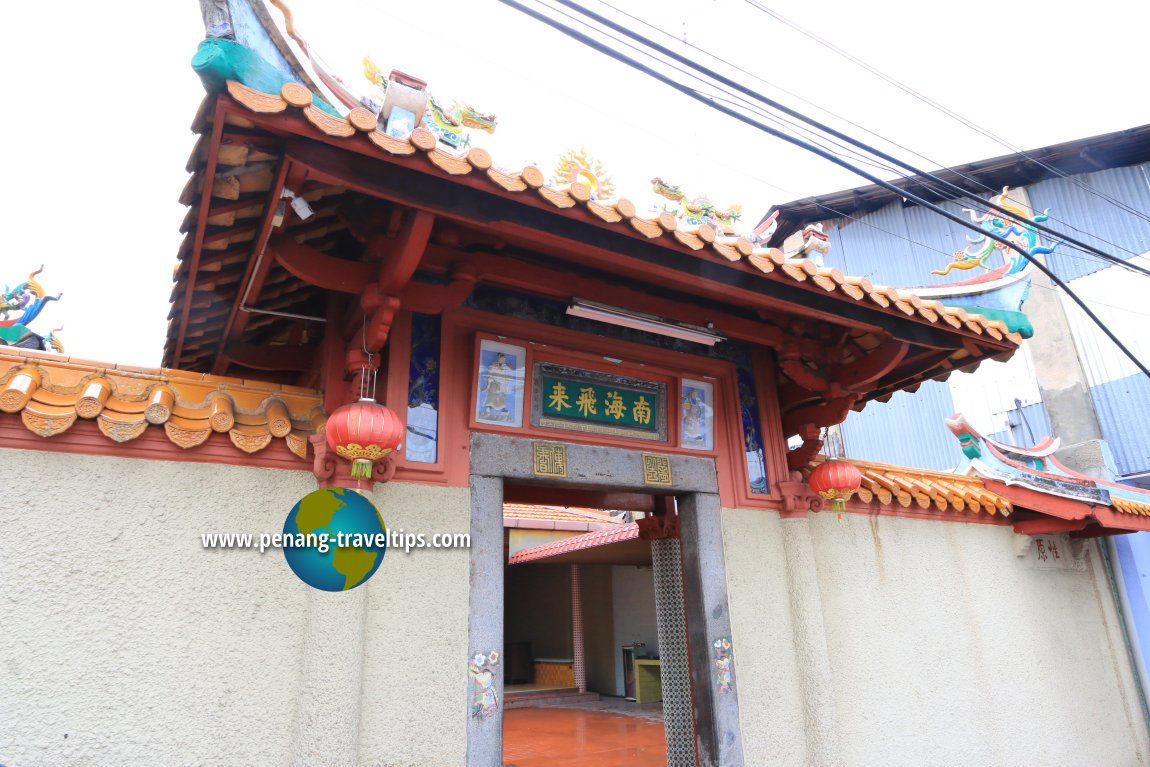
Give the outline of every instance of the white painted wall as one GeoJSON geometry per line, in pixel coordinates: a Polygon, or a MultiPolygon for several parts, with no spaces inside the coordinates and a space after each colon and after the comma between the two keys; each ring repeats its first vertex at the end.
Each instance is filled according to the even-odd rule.
{"type": "MultiPolygon", "coordinates": [[[[117,765],[290,764],[311,741],[296,738],[297,719],[310,711],[346,727],[352,739],[331,762],[379,766],[463,762],[468,562],[466,550],[389,553],[368,585],[343,595],[313,592],[293,575],[278,551],[203,550],[201,532],[276,532],[297,499],[316,488],[312,473],[0,449],[0,484],[9,492],[0,516],[0,764],[10,767],[117,765]],[[319,636],[355,644],[359,631],[363,668],[346,675],[336,646],[329,655],[341,679],[362,680],[362,699],[352,695],[342,710],[307,705],[326,691],[305,687],[305,643],[319,636]],[[309,625],[309,603],[322,598],[324,608],[309,625]],[[360,616],[346,624],[322,625],[342,615],[360,616]]],[[[392,484],[380,487],[374,498],[389,526],[427,532],[468,530],[468,490],[392,484]]],[[[326,654],[310,661],[322,671],[326,654]]]]}
{"type": "Polygon", "coordinates": [[[646,646],[636,651],[641,655],[657,655],[659,651],[658,634],[655,606],[654,577],[651,567],[611,566],[614,640],[616,658],[615,669],[616,695],[622,696],[625,690],[622,662],[622,646],[642,641],[646,646]]]}
{"type": "MultiPolygon", "coordinates": [[[[1016,558],[1011,528],[848,514],[818,514],[810,521],[822,618],[831,669],[839,751],[843,765],[1145,765],[1150,750],[1108,586],[1093,552],[1085,570],[1037,570],[1030,560],[1016,558]]],[[[744,741],[748,765],[808,764],[804,741],[802,648],[795,648],[781,525],[792,524],[766,512],[724,511],[723,524],[744,741]]]]}

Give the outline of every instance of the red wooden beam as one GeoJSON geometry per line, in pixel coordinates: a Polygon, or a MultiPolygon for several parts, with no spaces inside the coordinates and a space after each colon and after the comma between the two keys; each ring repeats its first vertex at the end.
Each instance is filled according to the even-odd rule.
{"type": "MultiPolygon", "coordinates": [[[[467,262],[475,267],[482,283],[529,292],[566,301],[575,296],[585,296],[610,304],[654,314],[672,321],[704,326],[709,322],[714,322],[716,331],[731,338],[775,348],[790,344],[799,344],[805,353],[819,349],[816,341],[792,336],[774,324],[751,320],[721,311],[654,296],[647,292],[601,280],[490,253],[476,252],[466,256],[467,262]]],[[[432,246],[429,250],[429,264],[441,270],[449,259],[459,259],[462,253],[432,246]]]]}
{"type": "Polygon", "coordinates": [[[852,390],[864,390],[871,383],[887,375],[904,360],[910,348],[909,344],[894,339],[890,339],[873,350],[861,359],[850,365],[841,366],[831,371],[831,379],[852,390]]]}
{"type": "Polygon", "coordinates": [[[1024,520],[1013,522],[1014,533],[1030,535],[1048,534],[1084,530],[1087,525],[1087,520],[1069,520],[1047,517],[1042,518],[1024,520]]]}
{"type": "Polygon", "coordinates": [[[278,203],[281,197],[281,191],[291,170],[289,164],[285,159],[281,164],[265,201],[265,209],[258,233],[250,250],[240,287],[221,335],[221,343],[212,366],[212,373],[222,374],[227,365],[223,357],[223,348],[227,343],[241,338],[251,316],[243,307],[249,296],[258,297],[272,264],[272,259],[263,254],[264,246],[270,233],[278,203]]]}
{"type": "Polygon", "coordinates": [[[264,346],[232,342],[226,345],[221,355],[233,363],[252,369],[267,371],[305,371],[311,369],[314,362],[316,349],[316,345],[300,346],[288,346],[284,345],[264,346]]]}
{"type": "Polygon", "coordinates": [[[1008,499],[1014,506],[1065,520],[1084,520],[1090,518],[1093,507],[1085,502],[1052,495],[1017,485],[1008,485],[1000,481],[984,479],[985,489],[1008,499]]]}
{"type": "Polygon", "coordinates": [[[380,268],[379,293],[385,295],[395,295],[407,285],[424,256],[435,220],[434,215],[420,210],[412,210],[399,236],[398,240],[385,257],[380,268]]]}
{"type": "Polygon", "coordinates": [[[378,272],[378,265],[370,263],[355,262],[330,256],[309,245],[297,243],[291,234],[277,235],[268,242],[267,253],[290,273],[304,282],[324,289],[342,293],[359,294],[365,286],[374,283],[378,272]]]}
{"type": "Polygon", "coordinates": [[[210,210],[211,196],[217,165],[219,146],[224,124],[224,101],[221,97],[215,104],[212,131],[204,172],[204,179],[199,214],[194,237],[191,258],[177,334],[171,361],[172,367],[180,367],[193,295],[195,287],[207,220],[210,210]]]}

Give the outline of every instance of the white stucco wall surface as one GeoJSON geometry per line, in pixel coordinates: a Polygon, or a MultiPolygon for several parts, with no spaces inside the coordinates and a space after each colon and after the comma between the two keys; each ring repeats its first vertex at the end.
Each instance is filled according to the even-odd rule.
{"type": "MultiPolygon", "coordinates": [[[[0,449],[0,484],[10,491],[0,519],[0,765],[7,767],[153,767],[157,765],[324,765],[385,767],[462,764],[465,746],[468,583],[468,549],[390,551],[368,584],[339,595],[313,590],[294,576],[279,550],[204,550],[201,533],[276,533],[297,500],[317,487],[311,472],[73,455],[0,449]]],[[[424,534],[469,532],[469,490],[394,483],[377,486],[373,499],[390,529],[424,534]]]]}
{"type": "Polygon", "coordinates": [[[306,587],[289,571],[279,551],[204,550],[201,533],[278,531],[293,503],[316,486],[311,473],[0,449],[0,485],[7,491],[0,517],[0,763],[7,767],[116,766],[232,764],[287,764],[299,677],[306,587]]]}
{"type": "Polygon", "coordinates": [[[1092,542],[1084,570],[1038,570],[1032,558],[1016,556],[1016,534],[1008,527],[850,514],[817,514],[811,520],[845,764],[1020,765],[1110,766],[1147,764],[1147,735],[1109,588],[1092,542]]]}
{"type": "MultiPolygon", "coordinates": [[[[810,524],[816,573],[802,575],[806,587],[817,585],[822,608],[820,617],[829,659],[835,757],[822,763],[848,765],[1064,765],[1069,767],[1147,765],[1147,733],[1104,571],[1090,543],[1084,570],[1039,570],[1030,558],[1015,556],[1016,534],[1008,527],[858,515],[812,514],[810,524]]],[[[794,610],[799,609],[785,571],[786,539],[780,526],[793,523],[764,512],[723,511],[724,539],[746,763],[755,766],[814,764],[802,711],[806,659],[793,644],[794,610]]]]}
{"type": "Polygon", "coordinates": [[[795,654],[781,522],[777,514],[756,510],[724,510],[722,514],[724,550],[742,732],[746,766],[751,767],[800,765],[806,763],[806,748],[798,672],[795,654]]]}
{"type": "MultiPolygon", "coordinates": [[[[467,701],[469,552],[465,547],[452,549],[390,550],[372,580],[367,585],[367,605],[359,762],[364,767],[422,767],[428,765],[461,765],[465,762],[467,701]]],[[[389,530],[422,533],[468,533],[470,525],[470,494],[468,489],[397,483],[378,486],[373,498],[389,530]]]]}

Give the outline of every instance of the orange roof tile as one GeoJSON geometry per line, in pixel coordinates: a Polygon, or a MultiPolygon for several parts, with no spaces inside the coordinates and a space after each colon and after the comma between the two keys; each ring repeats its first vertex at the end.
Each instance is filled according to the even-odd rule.
{"type": "Polygon", "coordinates": [[[0,351],[0,412],[20,415],[25,427],[45,439],[66,432],[79,418],[95,420],[101,432],[116,443],[137,439],[151,426],[162,426],[169,440],[184,449],[202,445],[215,432],[227,433],[236,447],[251,454],[264,448],[275,438],[283,439],[292,453],[306,460],[308,437],[321,428],[326,419],[318,392],[293,386],[282,387],[239,379],[173,370],[119,366],[31,350],[3,347],[0,351]]]}
{"type": "Polygon", "coordinates": [[[925,300],[899,289],[872,285],[863,279],[844,276],[835,269],[821,269],[807,258],[788,258],[781,249],[757,247],[745,237],[732,236],[708,224],[681,229],[679,220],[669,213],[647,217],[636,215],[634,204],[624,198],[611,201],[593,200],[590,186],[577,182],[557,188],[546,184],[544,172],[532,165],[517,171],[496,168],[489,153],[478,146],[458,155],[439,149],[437,137],[425,127],[417,127],[409,137],[400,139],[386,135],[355,110],[348,117],[336,118],[308,104],[300,109],[282,94],[267,94],[230,80],[227,84],[229,96],[249,110],[258,113],[277,113],[291,109],[300,111],[313,126],[329,137],[347,139],[363,133],[380,151],[395,155],[421,155],[441,170],[451,175],[484,174],[493,185],[507,192],[536,194],[558,209],[582,206],[605,223],[631,227],[651,240],[669,236],[695,250],[708,248],[726,261],[737,261],[744,258],[763,274],[777,271],[793,281],[811,280],[828,292],[837,292],[855,302],[866,299],[883,308],[921,318],[931,323],[945,323],[1019,345],[1022,339],[1018,334],[1009,332],[1003,322],[963,310],[954,311],[935,300],[925,300]]]}
{"type": "Polygon", "coordinates": [[[864,479],[856,497],[864,503],[908,508],[914,505],[923,510],[935,509],[941,511],[999,514],[1005,517],[1013,513],[1013,505],[1009,500],[987,489],[981,478],[852,459],[837,459],[847,461],[859,469],[864,479]]]}
{"type": "Polygon", "coordinates": [[[521,550],[509,558],[508,564],[519,564],[548,558],[568,553],[639,538],[639,524],[631,522],[609,529],[594,531],[521,550]]]}

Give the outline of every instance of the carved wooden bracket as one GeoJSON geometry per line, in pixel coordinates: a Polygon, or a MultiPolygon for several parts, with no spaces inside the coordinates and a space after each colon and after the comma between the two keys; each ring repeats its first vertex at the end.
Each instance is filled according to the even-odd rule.
{"type": "Polygon", "coordinates": [[[805,517],[808,512],[821,510],[823,503],[822,498],[815,494],[803,480],[800,471],[791,471],[788,480],[775,483],[776,487],[782,495],[783,505],[779,515],[785,518],[796,518],[805,517]]]}
{"type": "Polygon", "coordinates": [[[807,437],[800,446],[791,450],[787,454],[787,459],[788,469],[792,471],[797,471],[808,465],[815,455],[817,455],[823,444],[822,440],[815,437],[807,437]]]}
{"type": "Polygon", "coordinates": [[[676,513],[664,512],[647,516],[637,521],[640,539],[650,541],[668,538],[680,538],[680,532],[679,518],[676,513]]]}
{"type": "Polygon", "coordinates": [[[308,438],[314,452],[313,471],[320,488],[337,487],[365,491],[370,491],[373,483],[378,482],[382,483],[390,481],[394,476],[396,468],[394,453],[382,460],[374,463],[371,480],[367,481],[351,476],[351,462],[341,459],[331,451],[327,443],[325,433],[313,434],[308,438]]]}

